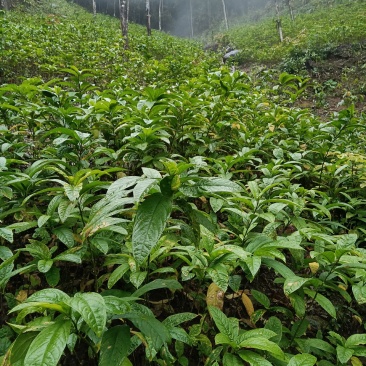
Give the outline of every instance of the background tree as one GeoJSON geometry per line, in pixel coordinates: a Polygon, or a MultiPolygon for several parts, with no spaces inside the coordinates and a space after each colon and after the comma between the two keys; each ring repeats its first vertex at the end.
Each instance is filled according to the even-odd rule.
{"type": "Polygon", "coordinates": [[[277,16],[276,21],[276,27],[279,35],[280,41],[281,42],[283,42],[284,39],[283,36],[282,24],[280,14],[278,0],[274,0],[274,3],[276,15],[277,16]]]}
{"type": "Polygon", "coordinates": [[[151,36],[151,19],[150,4],[150,0],[146,0],[146,16],[147,32],[148,36],[151,36]]]}
{"type": "Polygon", "coordinates": [[[128,16],[129,0],[119,0],[120,16],[120,17],[122,36],[124,40],[124,49],[128,49],[129,44],[128,33],[128,16]]]}
{"type": "Polygon", "coordinates": [[[1,8],[7,11],[8,9],[9,11],[10,5],[9,0],[1,0],[1,8]]]}
{"type": "Polygon", "coordinates": [[[194,36],[193,20],[193,13],[192,4],[192,0],[189,0],[190,12],[190,22],[191,38],[195,37],[194,36]]]}
{"type": "Polygon", "coordinates": [[[93,15],[96,16],[96,2],[97,1],[93,0],[92,1],[93,15]]]}
{"type": "Polygon", "coordinates": [[[163,0],[159,0],[159,31],[162,31],[162,20],[163,4],[163,0]]]}
{"type": "Polygon", "coordinates": [[[294,13],[293,9],[292,2],[291,0],[284,0],[285,3],[289,10],[290,16],[292,21],[294,21],[294,13]]]}
{"type": "Polygon", "coordinates": [[[225,0],[222,0],[223,11],[224,17],[224,21],[226,30],[228,30],[229,26],[228,28],[228,21],[227,16],[226,5],[225,0]]]}

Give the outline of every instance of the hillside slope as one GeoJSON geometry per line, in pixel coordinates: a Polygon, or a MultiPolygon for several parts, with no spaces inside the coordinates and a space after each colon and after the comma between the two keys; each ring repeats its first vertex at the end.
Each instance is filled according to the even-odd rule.
{"type": "Polygon", "coordinates": [[[337,5],[326,5],[315,7],[309,3],[306,13],[298,14],[293,22],[287,14],[282,14],[281,19],[284,38],[284,42],[280,42],[276,26],[275,19],[271,18],[238,26],[226,33],[225,40],[241,51],[236,60],[242,69],[248,72],[252,70],[265,69],[272,68],[311,78],[313,85],[313,93],[301,104],[314,108],[320,113],[332,112],[341,109],[344,105],[344,99],[352,100],[359,108],[364,108],[366,92],[366,5],[364,1],[355,1],[337,5]]]}
{"type": "Polygon", "coordinates": [[[194,44],[158,33],[147,39],[143,28],[131,26],[131,49],[124,52],[117,21],[103,16],[94,17],[62,0],[44,1],[36,8],[2,14],[4,35],[1,56],[4,84],[0,84],[0,365],[5,366],[118,366],[231,366],[235,365],[266,366],[338,366],[366,364],[366,153],[366,115],[355,108],[352,98],[345,98],[339,112],[320,117],[301,104],[317,90],[308,77],[283,73],[268,67],[247,74],[219,64],[217,54],[205,54],[194,44]]]}
{"type": "Polygon", "coordinates": [[[147,37],[144,27],[131,24],[129,33],[130,43],[129,49],[125,50],[121,34],[119,20],[98,14],[95,18],[80,7],[61,0],[56,0],[51,2],[41,2],[37,7],[23,8],[18,11],[4,12],[0,13],[2,21],[2,41],[0,45],[0,83],[13,82],[26,78],[40,76],[46,80],[61,76],[60,70],[73,65],[79,69],[91,69],[101,76],[98,80],[106,82],[124,77],[127,82],[139,84],[150,84],[157,83],[162,77],[165,81],[170,78],[172,83],[176,82],[180,77],[187,77],[200,74],[202,69],[208,68],[204,61],[209,58],[204,56],[198,45],[190,41],[172,37],[164,33],[154,32],[152,37],[147,37]]]}

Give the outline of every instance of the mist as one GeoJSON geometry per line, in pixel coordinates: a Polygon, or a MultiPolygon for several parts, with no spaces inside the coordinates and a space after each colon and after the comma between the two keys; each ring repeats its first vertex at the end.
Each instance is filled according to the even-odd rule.
{"type": "MultiPolygon", "coordinates": [[[[150,0],[151,23],[152,29],[159,29],[159,4],[161,7],[161,24],[162,30],[173,35],[184,37],[193,37],[195,38],[204,36],[209,37],[212,31],[226,31],[226,26],[223,5],[223,0],[150,0]]],[[[227,22],[229,27],[244,21],[259,18],[259,12],[264,10],[272,0],[224,0],[227,18],[227,22]]],[[[130,0],[130,4],[129,21],[142,25],[146,25],[146,17],[145,0],[130,0]]],[[[119,17],[119,0],[96,0],[97,12],[119,17]]],[[[74,0],[74,2],[92,11],[92,0],[74,0]]]]}

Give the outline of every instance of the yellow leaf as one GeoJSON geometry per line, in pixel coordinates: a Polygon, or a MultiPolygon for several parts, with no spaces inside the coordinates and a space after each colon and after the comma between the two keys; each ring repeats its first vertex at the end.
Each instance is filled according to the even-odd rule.
{"type": "Polygon", "coordinates": [[[310,264],[309,262],[309,267],[312,273],[313,274],[314,274],[318,271],[319,267],[319,263],[315,262],[311,262],[310,264]]]}
{"type": "Polygon", "coordinates": [[[338,287],[343,290],[346,291],[347,291],[347,286],[343,284],[339,284],[338,287]]]}
{"type": "Polygon", "coordinates": [[[354,356],[350,358],[352,359],[351,360],[352,366],[362,366],[363,364],[358,357],[354,356]]]}
{"type": "Polygon", "coordinates": [[[363,324],[363,322],[362,318],[356,315],[351,316],[361,325],[363,324]]]}
{"type": "Polygon", "coordinates": [[[251,300],[248,296],[248,295],[243,292],[242,297],[242,301],[249,316],[250,317],[254,312],[254,308],[253,304],[251,300]]]}
{"type": "Polygon", "coordinates": [[[16,295],[16,300],[20,302],[20,303],[24,302],[27,298],[28,296],[28,292],[24,290],[20,290],[17,296],[16,295]]]}
{"type": "Polygon", "coordinates": [[[208,306],[213,306],[221,310],[223,309],[224,301],[224,295],[225,295],[224,291],[220,288],[214,283],[212,283],[208,288],[206,298],[206,302],[208,306]]]}

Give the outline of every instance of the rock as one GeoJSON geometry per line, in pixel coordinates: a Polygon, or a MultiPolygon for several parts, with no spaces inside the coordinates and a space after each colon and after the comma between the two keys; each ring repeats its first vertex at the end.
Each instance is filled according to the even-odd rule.
{"type": "Polygon", "coordinates": [[[234,57],[235,56],[240,53],[240,51],[236,49],[235,49],[231,51],[226,53],[223,57],[223,61],[225,64],[227,60],[234,57]]]}

